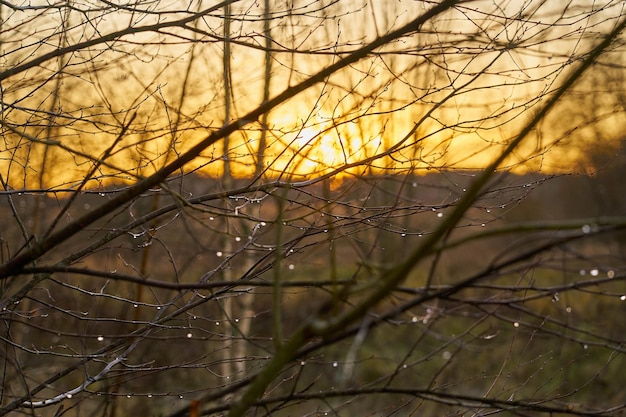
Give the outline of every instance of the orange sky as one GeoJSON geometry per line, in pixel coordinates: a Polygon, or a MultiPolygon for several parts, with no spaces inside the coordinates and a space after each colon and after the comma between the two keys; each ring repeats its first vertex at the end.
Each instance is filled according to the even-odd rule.
{"type": "MultiPolygon", "coordinates": [[[[616,11],[610,8],[586,20],[573,8],[561,18],[562,10],[528,7],[526,21],[506,21],[492,16],[503,13],[490,2],[478,1],[423,28],[425,32],[390,44],[381,55],[368,57],[275,109],[269,116],[264,160],[267,177],[286,173],[292,179],[309,178],[349,164],[357,164],[346,173],[421,172],[426,169],[470,169],[483,167],[523,125],[545,94],[555,88],[575,57],[589,48],[587,38],[611,25],[616,11]],[[389,158],[367,159],[398,146],[389,158]],[[515,42],[519,49],[501,47],[505,42],[515,42]]],[[[49,118],[15,110],[5,114],[5,122],[14,125],[31,123],[21,139],[14,133],[6,134],[0,169],[14,187],[65,187],[76,184],[93,165],[83,155],[100,158],[133,113],[138,114],[127,135],[115,146],[92,186],[113,181],[133,181],[135,175],[148,175],[224,123],[223,42],[204,42],[208,37],[179,29],[170,30],[202,42],[195,43],[173,36],[147,34],[129,37],[132,43],[119,43],[114,51],[94,48],[64,58],[63,63],[74,63],[61,76],[44,82],[45,72],[33,70],[3,82],[5,102],[16,101],[22,107],[59,112],[60,116],[49,118]],[[34,143],[28,137],[62,142],[65,148],[34,143]],[[79,64],[88,57],[94,65],[79,64]]],[[[274,95],[338,59],[331,52],[350,51],[416,16],[424,5],[377,1],[361,8],[353,1],[341,1],[334,8],[293,15],[278,12],[271,31],[277,51],[272,56],[271,90],[274,95]]],[[[510,166],[531,160],[517,170],[538,169],[548,171],[571,170],[581,158],[581,149],[573,146],[571,134],[565,146],[551,148],[572,127],[546,123],[510,159],[510,166]]],[[[232,120],[249,111],[261,102],[264,80],[263,51],[234,43],[232,47],[232,120]]],[[[255,157],[263,126],[255,122],[230,138],[228,156],[234,176],[250,175],[255,169],[255,157]]],[[[210,175],[221,175],[225,152],[219,144],[188,165],[210,175]]],[[[262,24],[234,20],[233,35],[236,41],[260,45],[262,24]]],[[[119,12],[102,23],[102,31],[123,27],[131,17],[119,12]]],[[[243,1],[235,6],[234,15],[241,11],[253,16],[261,12],[253,2],[243,1]]],[[[222,19],[206,18],[209,28],[219,35],[222,19]]],[[[79,26],[64,42],[79,41],[81,32],[79,26]]],[[[616,130],[617,117],[607,117],[602,121],[616,130]]],[[[55,24],[54,15],[44,17],[51,30],[55,24]]],[[[584,139],[588,131],[583,124],[576,132],[584,139]]],[[[617,135],[604,128],[607,140],[617,135]]],[[[78,23],[79,16],[71,14],[70,21],[78,23]]],[[[614,100],[604,100],[607,106],[615,106],[614,100]]],[[[62,65],[51,61],[46,68],[62,65]]],[[[11,50],[11,38],[4,45],[11,50]]],[[[150,24],[148,16],[140,24],[150,24]]]]}

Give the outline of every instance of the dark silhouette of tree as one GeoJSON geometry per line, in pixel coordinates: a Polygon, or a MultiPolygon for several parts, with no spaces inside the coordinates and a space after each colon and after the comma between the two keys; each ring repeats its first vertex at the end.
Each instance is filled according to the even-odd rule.
{"type": "Polygon", "coordinates": [[[0,415],[232,415],[620,415],[626,406],[623,384],[625,326],[620,319],[625,304],[623,236],[626,221],[616,204],[598,199],[623,156],[585,158],[585,150],[613,146],[624,138],[615,124],[624,114],[621,83],[625,17],[621,2],[489,2],[478,0],[355,3],[348,0],[282,2],[235,0],[204,2],[139,0],[131,2],[0,2],[1,94],[0,349],[3,367],[0,415]]]}

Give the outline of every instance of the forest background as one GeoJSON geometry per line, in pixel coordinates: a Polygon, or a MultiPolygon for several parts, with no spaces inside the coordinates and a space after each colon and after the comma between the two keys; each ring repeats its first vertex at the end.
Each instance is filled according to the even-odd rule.
{"type": "Polygon", "coordinates": [[[624,151],[624,3],[617,1],[358,1],[82,1],[0,1],[1,92],[0,225],[1,415],[189,416],[208,415],[621,415],[626,405],[623,374],[626,295],[624,255],[624,151]]]}

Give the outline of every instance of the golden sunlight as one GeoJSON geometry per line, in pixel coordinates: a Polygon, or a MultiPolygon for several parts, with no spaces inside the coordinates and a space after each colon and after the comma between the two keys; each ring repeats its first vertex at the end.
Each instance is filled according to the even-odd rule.
{"type": "MultiPolygon", "coordinates": [[[[389,44],[326,78],[269,111],[265,126],[259,121],[247,123],[227,139],[205,150],[188,164],[186,169],[216,177],[223,176],[225,162],[234,177],[253,176],[262,164],[265,178],[308,179],[337,170],[337,179],[352,175],[416,173],[431,169],[480,169],[490,162],[524,124],[576,60],[571,57],[591,46],[578,32],[571,33],[558,26],[541,30],[518,23],[503,30],[477,9],[467,10],[465,14],[452,11],[436,22],[437,28],[402,38],[402,42],[389,44]],[[516,44],[503,48],[497,45],[516,35],[516,44]]],[[[271,33],[275,46],[269,54],[243,37],[230,45],[229,65],[223,62],[224,40],[180,41],[179,36],[156,33],[134,38],[147,44],[129,42],[98,52],[98,66],[76,62],[58,72],[58,83],[49,83],[50,70],[42,66],[30,71],[28,82],[13,78],[3,84],[3,100],[41,111],[6,113],[2,122],[5,129],[0,168],[12,188],[74,188],[94,169],[88,186],[101,187],[114,182],[131,182],[157,171],[229,121],[237,120],[261,104],[266,87],[270,98],[297,84],[408,19],[424,11],[422,6],[379,3],[354,10],[352,2],[339,2],[337,11],[363,23],[358,26],[312,13],[310,19],[320,24],[315,31],[293,32],[279,25],[288,21],[289,15],[278,15],[271,33]],[[265,73],[263,61],[270,56],[271,70],[265,73]]],[[[540,125],[505,165],[508,170],[570,171],[585,154],[574,145],[585,142],[590,131],[563,125],[557,112],[553,122],[540,125]]],[[[617,105],[610,92],[595,91],[598,112],[605,112],[617,105]]],[[[232,11],[246,16],[258,6],[243,1],[232,11]]],[[[250,22],[249,36],[257,42],[262,21],[250,22]]],[[[580,97],[570,96],[561,108],[579,107],[580,97]]],[[[223,31],[222,18],[206,16],[207,21],[223,31]]],[[[115,19],[99,30],[118,29],[120,20],[115,19]]],[[[602,138],[609,143],[620,135],[616,133],[602,138]]],[[[478,2],[488,11],[494,5],[478,2]]]]}

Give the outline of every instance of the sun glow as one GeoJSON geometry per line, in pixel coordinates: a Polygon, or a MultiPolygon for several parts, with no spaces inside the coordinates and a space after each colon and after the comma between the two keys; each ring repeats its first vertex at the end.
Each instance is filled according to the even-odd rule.
{"type": "MultiPolygon", "coordinates": [[[[576,16],[554,18],[559,24],[518,26],[506,18],[494,25],[499,12],[488,18],[476,11],[463,16],[452,11],[435,30],[409,35],[338,70],[322,82],[315,83],[268,111],[267,121],[246,121],[237,132],[194,155],[183,170],[213,177],[225,175],[299,180],[332,174],[336,180],[354,175],[419,173],[434,170],[484,168],[524,125],[588,45],[580,43],[588,34],[577,29],[570,32],[561,20],[576,21],[576,16]],[[536,44],[533,37],[540,35],[547,40],[536,44]]],[[[281,28],[291,27],[289,10],[275,14],[272,34],[271,71],[265,72],[265,51],[246,43],[262,32],[262,20],[242,19],[239,43],[231,44],[230,84],[225,86],[224,39],[209,41],[165,31],[147,32],[99,52],[97,62],[111,63],[91,68],[90,58],[64,57],[56,70],[52,61],[3,81],[2,100],[6,104],[3,119],[3,147],[0,151],[0,171],[11,188],[76,188],[94,170],[87,187],[134,182],[166,166],[223,125],[226,118],[232,123],[264,102],[264,90],[273,98],[347,55],[375,37],[391,30],[391,26],[372,31],[372,15],[386,16],[393,28],[423,12],[421,7],[380,2],[353,9],[349,1],[334,4],[337,17],[349,9],[351,18],[371,24],[351,25],[339,20],[294,34],[281,28]]],[[[537,128],[504,165],[509,170],[571,171],[573,164],[585,157],[574,142],[587,144],[601,133],[603,143],[615,142],[623,130],[623,113],[619,112],[596,130],[597,119],[575,125],[558,118],[537,128]]],[[[33,25],[23,25],[15,14],[5,24],[20,30],[7,30],[2,44],[12,53],[5,57],[7,68],[34,54],[55,50],[55,44],[117,30],[123,19],[110,19],[95,30],[77,14],[67,23],[53,15],[45,16],[46,25],[59,25],[59,35],[69,28],[69,39],[59,39],[33,25]],[[23,50],[21,30],[29,32],[31,46],[23,50]]],[[[594,91],[595,114],[607,114],[624,105],[603,92],[594,91]]],[[[224,24],[221,16],[206,16],[203,25],[214,30],[224,24]]],[[[186,31],[176,24],[170,29],[186,31]]],[[[246,8],[237,11],[248,17],[246,8]]],[[[320,16],[308,16],[317,23],[320,16]]],[[[602,25],[612,24],[609,18],[602,25]]]]}

